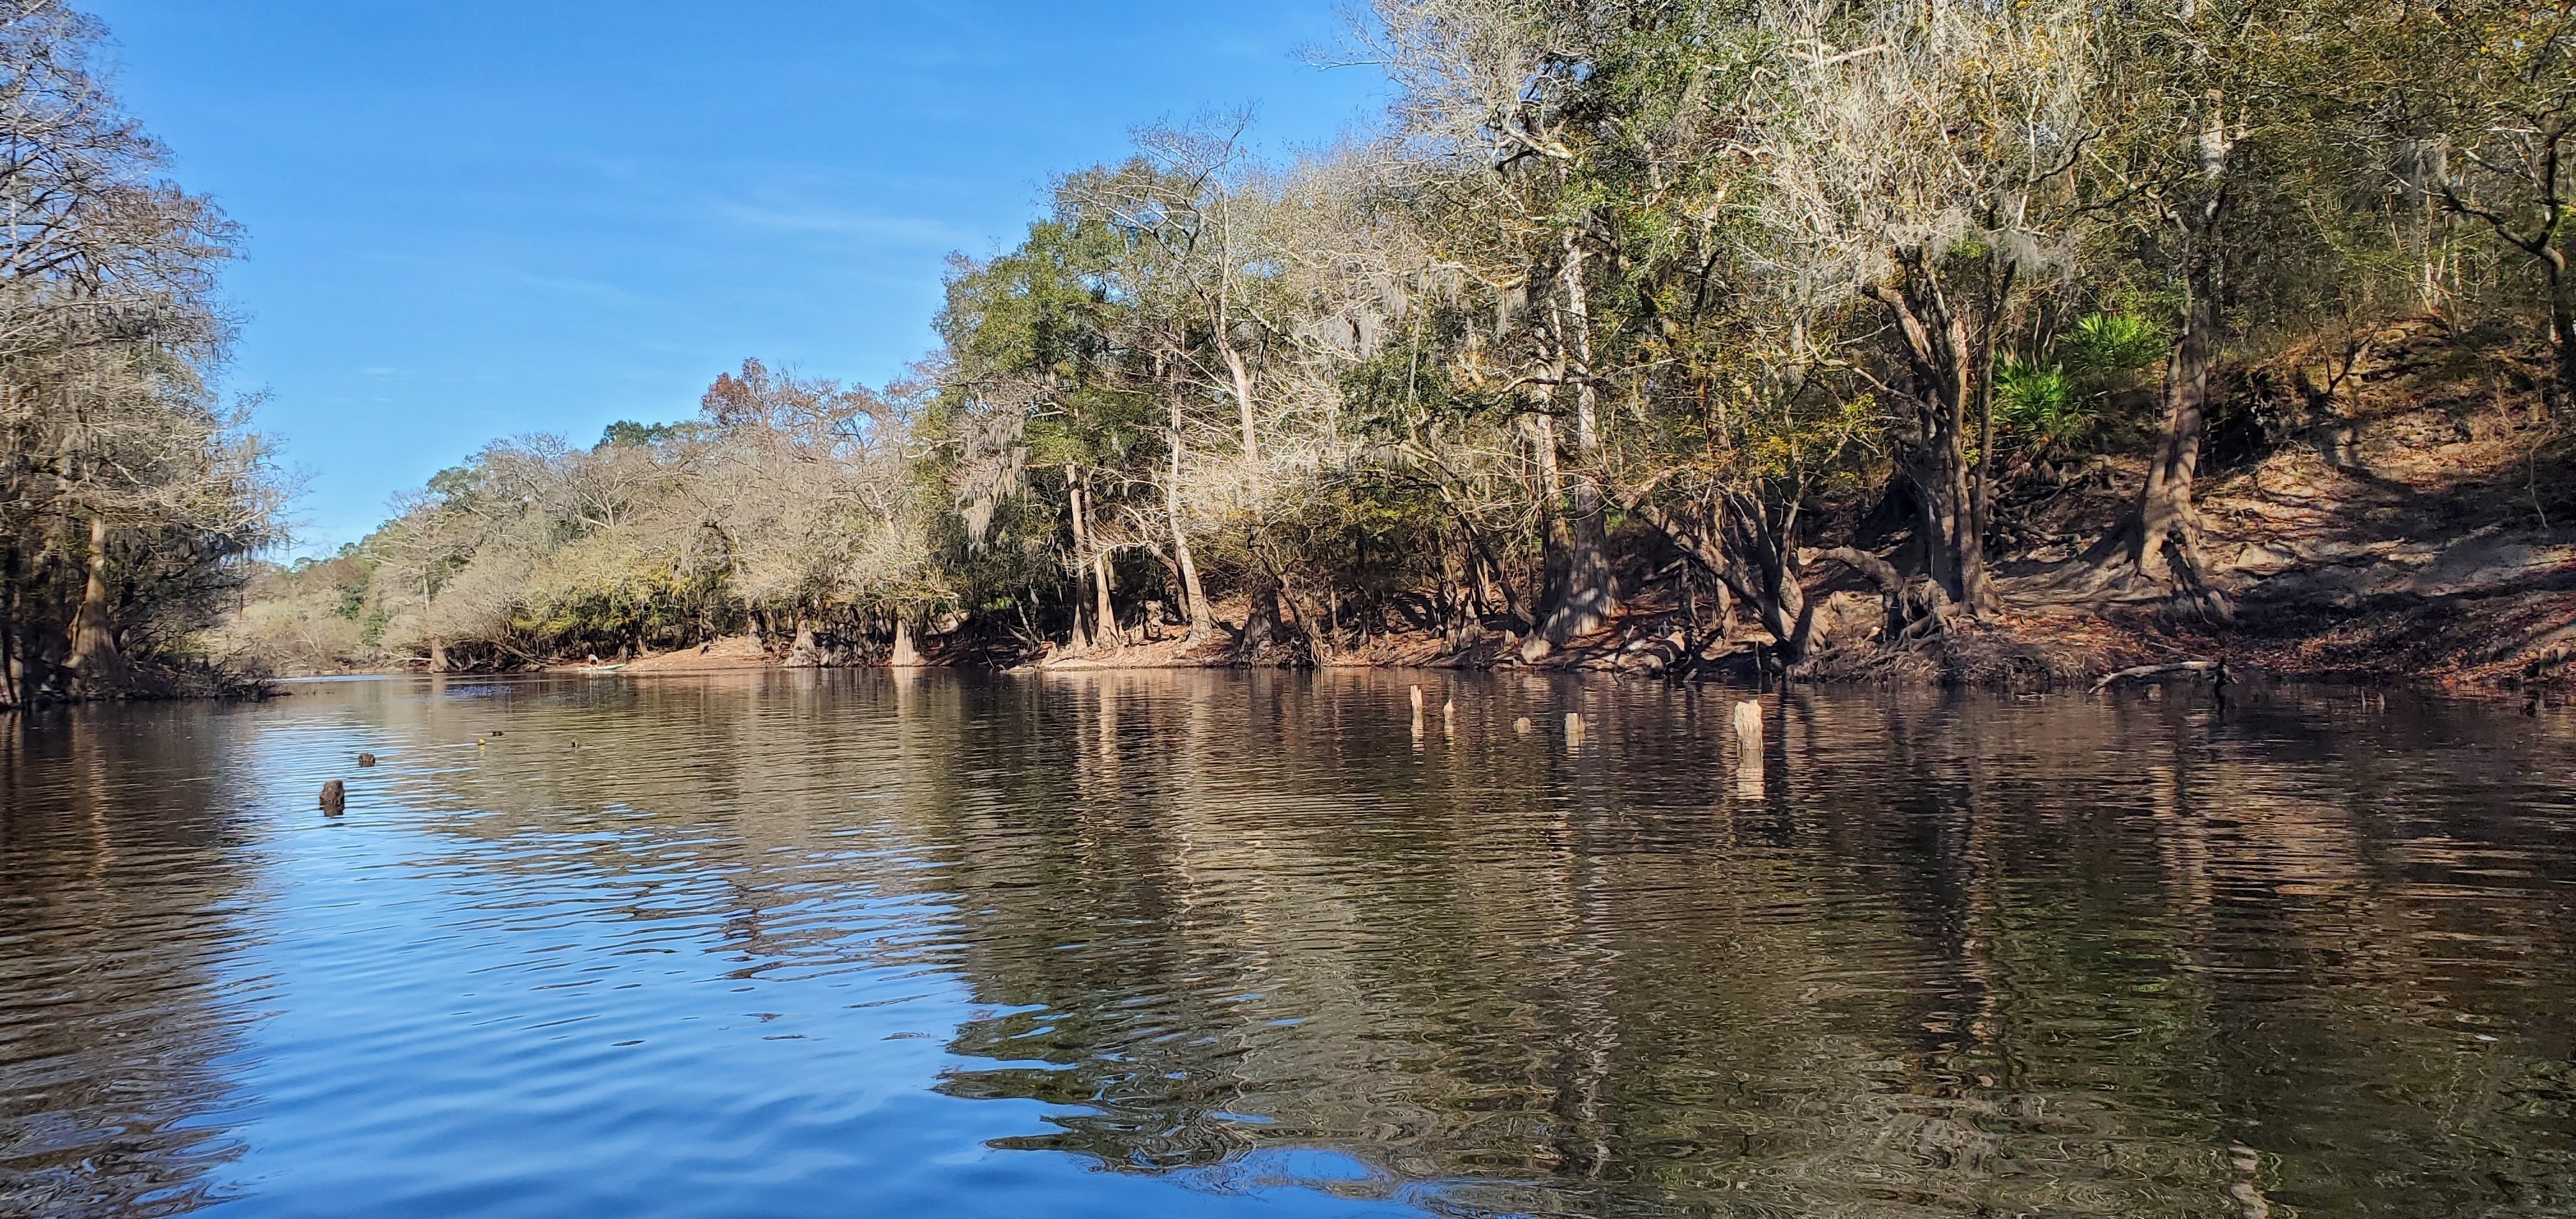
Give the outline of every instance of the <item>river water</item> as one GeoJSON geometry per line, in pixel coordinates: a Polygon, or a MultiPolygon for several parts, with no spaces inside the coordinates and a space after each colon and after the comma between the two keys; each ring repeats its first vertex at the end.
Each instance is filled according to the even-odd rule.
{"type": "Polygon", "coordinates": [[[2566,710],[2325,691],[2031,699],[1831,692],[1767,697],[1760,773],[1740,765],[1728,692],[1456,674],[960,676],[766,672],[701,678],[328,681],[262,705],[102,707],[55,713],[0,735],[0,1214],[64,1216],[1835,1215],[2399,1216],[2576,1214],[2576,721],[2566,710]],[[316,790],[344,779],[346,815],[324,817],[316,790]]]}

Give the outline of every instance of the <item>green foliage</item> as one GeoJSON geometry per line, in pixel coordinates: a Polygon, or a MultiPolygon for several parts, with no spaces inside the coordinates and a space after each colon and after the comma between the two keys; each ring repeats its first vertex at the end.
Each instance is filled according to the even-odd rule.
{"type": "Polygon", "coordinates": [[[2095,425],[2088,401],[2079,395],[2076,377],[2062,364],[2038,365],[2017,356],[2003,359],[1996,371],[1995,398],[1997,421],[2010,432],[2025,436],[2044,446],[2068,446],[2080,441],[2095,425]]]}
{"type": "Polygon", "coordinates": [[[2007,356],[1998,363],[1994,388],[1996,417],[2001,430],[2037,452],[2062,454],[2078,450],[2100,436],[2112,395],[2131,384],[2138,373],[2162,361],[2171,344],[2163,330],[2151,321],[2132,314],[2097,312],[2083,316],[2051,350],[2041,357],[2007,356]]]}
{"type": "Polygon", "coordinates": [[[467,466],[445,468],[432,475],[425,484],[430,493],[451,502],[469,499],[479,489],[482,479],[480,470],[467,466]]]}
{"type": "Polygon", "coordinates": [[[511,620],[510,629],[547,653],[612,653],[629,644],[657,647],[679,646],[730,632],[741,624],[744,616],[739,600],[731,595],[721,571],[676,571],[666,567],[641,567],[614,581],[590,583],[541,592],[511,620]]]}
{"type": "Polygon", "coordinates": [[[2171,341],[2159,325],[2142,317],[2121,313],[2094,313],[2082,317],[2059,347],[2071,372],[2099,388],[2111,380],[2146,368],[2165,358],[2171,341]]]}
{"type": "Polygon", "coordinates": [[[632,421],[621,420],[612,423],[605,428],[596,447],[603,448],[618,446],[637,448],[652,448],[691,435],[695,429],[692,424],[645,424],[632,421]]]}

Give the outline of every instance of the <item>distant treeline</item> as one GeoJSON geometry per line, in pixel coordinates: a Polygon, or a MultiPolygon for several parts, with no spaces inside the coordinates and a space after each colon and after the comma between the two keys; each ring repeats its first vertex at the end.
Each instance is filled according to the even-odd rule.
{"type": "Polygon", "coordinates": [[[1142,130],[1130,158],[1065,176],[1018,248],[952,269],[937,350],[902,384],[860,391],[752,363],[717,379],[692,423],[618,426],[588,448],[547,436],[501,441],[431,482],[391,523],[337,560],[281,574],[229,633],[235,647],[289,657],[493,665],[672,646],[748,629],[822,657],[883,646],[899,627],[1081,650],[1154,616],[1248,658],[1314,659],[1389,629],[1520,636],[1530,656],[1595,630],[1649,574],[1682,563],[1707,598],[1758,623],[1777,666],[1808,662],[1812,587],[1825,571],[1876,583],[1907,636],[1976,629],[2005,609],[1996,570],[2026,544],[2029,514],[2077,478],[2116,479],[2128,508],[2086,551],[2092,586],[2223,624],[2232,608],[2207,585],[2193,492],[2207,453],[2257,450],[2338,409],[2368,335],[2393,318],[2432,318],[2480,355],[2491,384],[2561,420],[2576,389],[2576,224],[2576,11],[2564,2],[2328,0],[1631,0],[1377,0],[1346,51],[1394,84],[1383,122],[1285,162],[1252,156],[1244,118],[1226,114],[1142,130]]]}

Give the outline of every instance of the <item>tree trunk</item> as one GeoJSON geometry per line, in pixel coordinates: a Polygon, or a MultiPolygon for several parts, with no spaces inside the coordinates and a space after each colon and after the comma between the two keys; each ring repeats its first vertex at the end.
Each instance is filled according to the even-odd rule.
{"type": "Polygon", "coordinates": [[[431,673],[446,673],[449,669],[449,664],[443,639],[434,636],[429,640],[427,670],[431,673]]]}
{"type": "Polygon", "coordinates": [[[1768,595],[1755,599],[1761,624],[1777,641],[1777,656],[1784,671],[1795,669],[1806,662],[1811,643],[1812,615],[1801,583],[1792,572],[1769,580],[1768,595]]]}
{"type": "Polygon", "coordinates": [[[1979,587],[1996,602],[1989,610],[2001,609],[1985,571],[1984,541],[1991,531],[1993,521],[1994,379],[1998,352],[1997,333],[2002,329],[2018,272],[2018,263],[1996,259],[1990,261],[1990,283],[1993,287],[1980,322],[1982,330],[1974,390],[1979,450],[1975,467],[1968,526],[1977,543],[1975,550],[1979,587]]]}
{"type": "Polygon", "coordinates": [[[1511,629],[1518,631],[1531,620],[1523,615],[1519,599],[1508,572],[1494,552],[1487,537],[1459,505],[1449,487],[1444,483],[1436,488],[1471,545],[1476,562],[1475,574],[1481,595],[1501,606],[1504,612],[1514,623],[1511,629]]]}
{"type": "Polygon", "coordinates": [[[909,614],[897,612],[894,622],[893,639],[888,662],[890,668],[913,668],[922,666],[922,660],[915,649],[910,627],[909,614]]]}
{"type": "Polygon", "coordinates": [[[1956,369],[1947,393],[1940,451],[1950,554],[1955,557],[1956,585],[1946,591],[1978,618],[1987,617],[2000,608],[1985,556],[1983,523],[1978,508],[1974,469],[1967,456],[1969,404],[1978,392],[1974,370],[1980,363],[1968,343],[1965,320],[1952,316],[1947,329],[1956,369]]]}
{"type": "Polygon", "coordinates": [[[93,691],[109,688],[122,676],[124,665],[116,647],[108,607],[109,586],[107,576],[107,524],[103,515],[93,514],[90,520],[86,578],[83,596],[73,619],[68,667],[74,671],[81,685],[93,691]]]}
{"type": "Polygon", "coordinates": [[[1775,513],[1746,496],[1730,508],[1721,506],[1711,511],[1734,514],[1720,519],[1702,513],[1699,521],[1681,518],[1644,496],[1626,496],[1621,506],[1660,532],[1677,547],[1701,563],[1720,583],[1720,615],[1731,623],[1732,609],[1725,597],[1729,593],[1748,604],[1757,623],[1775,637],[1783,667],[1793,669],[1805,662],[1811,641],[1812,617],[1795,560],[1797,507],[1793,504],[1775,513]]]}
{"type": "Polygon", "coordinates": [[[1474,612],[1457,555],[1444,539],[1438,550],[1440,576],[1436,608],[1444,646],[1454,652],[1466,645],[1468,624],[1473,620],[1474,612]]]}
{"type": "Polygon", "coordinates": [[[1565,490],[1558,459],[1554,416],[1542,413],[1528,416],[1528,433],[1536,464],[1543,521],[1541,586],[1534,612],[1544,618],[1566,599],[1575,540],[1564,513],[1565,490]]]}
{"type": "Polygon", "coordinates": [[[1954,600],[1981,614],[1993,611],[1997,601],[1986,564],[1975,499],[1974,470],[1966,455],[1966,412],[1959,403],[1968,391],[1969,378],[1959,375],[1932,392],[1937,400],[1927,405],[1927,442],[1916,459],[1905,467],[1917,493],[1918,525],[1926,535],[1925,555],[1932,576],[1954,600]]]}
{"type": "Polygon", "coordinates": [[[2159,444],[2148,470],[2137,514],[2134,560],[2140,577],[2167,585],[2176,579],[2174,560],[2178,552],[2188,574],[2196,579],[2202,569],[2199,562],[2198,519],[2192,501],[2197,461],[2205,430],[2209,372],[2212,355],[2211,333],[2217,324],[2217,304],[2196,282],[2192,298],[2185,308],[2181,334],[2169,361],[2163,388],[2165,411],[2159,444]]]}
{"type": "Polygon", "coordinates": [[[783,663],[785,667],[819,667],[822,661],[812,624],[799,620],[789,655],[783,663]]]}
{"type": "Polygon", "coordinates": [[[1214,628],[1200,576],[1188,540],[1181,509],[1179,487],[1182,469],[1180,412],[1177,397],[1173,402],[1173,427],[1171,473],[1166,488],[1166,506],[1173,543],[1175,563],[1180,573],[1185,611],[1189,622],[1189,642],[1196,643],[1211,637],[1214,628]]]}
{"type": "MultiPolygon", "coordinates": [[[[1279,603],[1284,612],[1280,621],[1294,627],[1296,639],[1302,639],[1306,645],[1304,660],[1308,666],[1321,666],[1330,656],[1329,641],[1322,632],[1320,615],[1297,592],[1284,573],[1274,572],[1279,603]]],[[[1294,664],[1296,658],[1290,656],[1289,661],[1294,664]]]]}
{"type": "Polygon", "coordinates": [[[1070,646],[1073,651],[1087,651],[1092,645],[1092,631],[1086,628],[1086,620],[1092,615],[1090,585],[1092,569],[1089,560],[1089,539],[1085,516],[1085,495],[1078,468],[1070,463],[1066,467],[1069,509],[1076,562],[1076,595],[1073,602],[1073,620],[1070,646]]]}
{"type": "Polygon", "coordinates": [[[0,565],[0,710],[16,710],[24,704],[26,696],[19,625],[16,573],[16,554],[14,548],[8,552],[7,562],[0,565]]]}
{"type": "Polygon", "coordinates": [[[1585,252],[1579,232],[1567,232],[1563,268],[1566,291],[1566,377],[1574,382],[1575,400],[1576,460],[1572,487],[1572,544],[1564,593],[1552,610],[1544,634],[1553,645],[1597,629],[1616,608],[1617,587],[1606,557],[1606,505],[1602,487],[1602,447],[1599,432],[1597,388],[1590,373],[1588,298],[1584,281],[1585,252]]]}
{"type": "Polygon", "coordinates": [[[1260,579],[1251,590],[1250,602],[1243,631],[1236,644],[1235,659],[1238,663],[1248,663],[1256,659],[1272,639],[1280,623],[1280,591],[1276,583],[1260,579]]]}
{"type": "Polygon", "coordinates": [[[1259,460],[1255,414],[1254,381],[1246,363],[1229,338],[1220,335],[1217,343],[1229,371],[1238,408],[1242,449],[1247,465],[1257,465],[1259,460]]]}
{"type": "Polygon", "coordinates": [[[1971,464],[1966,453],[1969,409],[1976,393],[1977,350],[1970,342],[1966,320],[1950,307],[1935,271],[1918,247],[1898,251],[1902,290],[1875,283],[1863,284],[1862,292],[1886,308],[1904,340],[1921,434],[1915,456],[1904,468],[1918,495],[1918,526],[1926,536],[1925,554],[1933,575],[1953,600],[1982,618],[2001,608],[1986,565],[1971,464]]]}
{"type": "Polygon", "coordinates": [[[2205,569],[2200,560],[2198,516],[2192,505],[2194,478],[2206,424],[2210,372],[2220,318],[2220,294],[2223,284],[2219,236],[2226,202],[2225,173],[2232,145],[2225,126],[2221,96],[2213,91],[2203,114],[2195,148],[2201,185],[2198,197],[2186,203],[2176,218],[2183,230],[2187,300],[2176,347],[2169,360],[2164,384],[2165,416],[2158,447],[2147,474],[2134,527],[2134,561],[2138,576],[2162,585],[2176,582],[2176,558],[2181,559],[2183,583],[2196,587],[2205,569]]]}
{"type": "Polygon", "coordinates": [[[2556,358],[2556,382],[2545,394],[2545,402],[2553,415],[2563,415],[2576,405],[2576,276],[2570,276],[2565,252],[2555,247],[2549,247],[2543,260],[2550,300],[2552,337],[2556,358]]]}
{"type": "Polygon", "coordinates": [[[1125,638],[1117,617],[1111,595],[1111,572],[1106,551],[1095,553],[1092,561],[1097,599],[1094,638],[1095,644],[1105,636],[1115,647],[1124,648],[1125,638]]]}
{"type": "MultiPolygon", "coordinates": [[[[1962,487],[1964,467],[1959,454],[1944,454],[1936,450],[1905,467],[1908,480],[1913,484],[1918,532],[1925,538],[1924,554],[1928,575],[1955,599],[1964,597],[1972,568],[1959,540],[1971,534],[1972,515],[1962,487]]],[[[1973,568],[1982,575],[1982,563],[1973,568]]]]}
{"type": "Polygon", "coordinates": [[[1528,621],[1521,611],[1518,597],[1511,575],[1480,542],[1479,547],[1479,578],[1486,581],[1486,595],[1491,602],[1500,606],[1509,624],[1508,629],[1520,631],[1528,621]]]}

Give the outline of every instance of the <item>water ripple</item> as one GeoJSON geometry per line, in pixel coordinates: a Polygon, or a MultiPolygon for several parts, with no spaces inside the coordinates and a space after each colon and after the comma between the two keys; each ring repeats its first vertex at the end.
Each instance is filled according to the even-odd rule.
{"type": "Polygon", "coordinates": [[[1735,755],[1729,694],[1512,676],[1115,674],[1019,679],[798,673],[702,679],[321,682],[266,706],[89,708],[28,723],[0,751],[0,1211],[64,1216],[960,1214],[2224,1215],[2560,1214],[2576,1207],[2576,954],[2568,946],[2576,848],[2576,724],[2469,703],[2289,691],[2248,702],[1775,694],[1758,769],[1735,755]],[[1458,704],[1457,730],[1412,730],[1406,685],[1458,704]],[[327,777],[349,784],[347,815],[321,817],[313,793],[327,777]]]}

